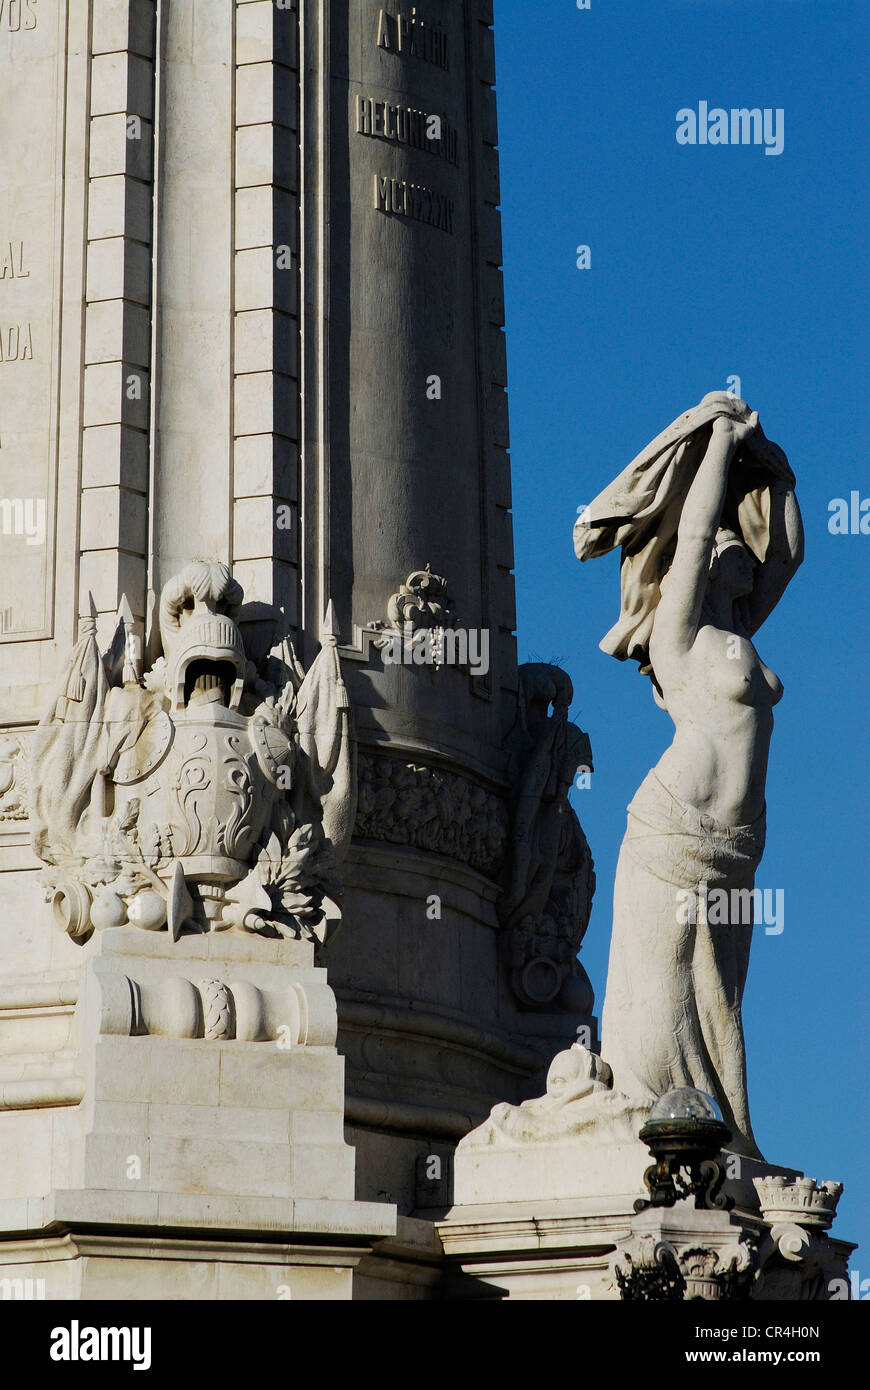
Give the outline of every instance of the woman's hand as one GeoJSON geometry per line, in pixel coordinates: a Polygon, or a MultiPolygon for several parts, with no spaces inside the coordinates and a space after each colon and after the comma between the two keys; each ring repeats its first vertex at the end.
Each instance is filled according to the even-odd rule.
{"type": "Polygon", "coordinates": [[[759,421],[758,413],[753,411],[748,420],[741,421],[728,416],[717,416],[713,423],[712,430],[713,436],[727,439],[732,449],[743,443],[757,432],[759,421]]]}

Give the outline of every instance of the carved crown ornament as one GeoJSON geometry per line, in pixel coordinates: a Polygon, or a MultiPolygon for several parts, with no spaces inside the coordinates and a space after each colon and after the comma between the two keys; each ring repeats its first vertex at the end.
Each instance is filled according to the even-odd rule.
{"type": "Polygon", "coordinates": [[[95,617],[87,618],[33,739],[31,822],[33,848],[45,866],[43,878],[55,921],[80,943],[97,929],[127,924],[172,935],[230,930],[325,940],[340,922],[338,863],[349,841],[354,818],[356,775],[349,703],[340,668],[331,602],[321,631],[321,649],[306,675],[286,637],[257,667],[248,657],[239,621],[244,592],[222,563],[195,560],[164,585],[159,602],[159,635],[163,653],[143,672],[142,646],[125,600],[110,652],[99,652],[95,617]]]}
{"type": "Polygon", "coordinates": [[[411,572],[406,580],[390,598],[387,605],[387,617],[392,627],[400,631],[409,627],[414,630],[454,626],[456,619],[454,600],[448,595],[448,583],[445,577],[433,574],[428,562],[424,569],[411,572]]]}
{"type": "Polygon", "coordinates": [[[452,660],[445,653],[445,633],[457,627],[457,617],[454,600],[448,593],[448,582],[445,576],[433,574],[428,561],[423,569],[412,571],[388,600],[386,605],[387,623],[376,619],[367,625],[374,647],[383,653],[389,651],[393,661],[402,661],[403,648],[412,656],[412,664],[433,665],[436,669],[446,664],[467,664],[467,660],[457,662],[454,646],[452,660]]]}
{"type": "Polygon", "coordinates": [[[782,1174],[753,1179],[759,1199],[762,1214],[765,1220],[772,1223],[793,1223],[799,1226],[824,1229],[832,1223],[843,1188],[843,1183],[831,1181],[817,1182],[813,1178],[803,1177],[788,1180],[782,1174]]]}

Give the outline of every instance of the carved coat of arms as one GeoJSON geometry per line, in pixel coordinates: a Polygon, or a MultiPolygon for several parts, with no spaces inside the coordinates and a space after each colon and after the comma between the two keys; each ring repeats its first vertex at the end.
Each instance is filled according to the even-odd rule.
{"type": "Polygon", "coordinates": [[[44,875],[55,918],[76,940],[86,940],[95,929],[128,923],[145,929],[181,932],[241,929],[268,935],[308,935],[324,940],[340,919],[338,865],[352,830],[356,781],[349,705],[328,614],[319,655],[305,675],[288,641],[258,669],[248,658],[237,618],[244,593],[223,563],[193,562],[162,588],[158,620],[163,653],[143,676],[131,620],[121,624],[113,652],[100,655],[94,621],[87,621],[35,737],[31,813],[34,849],[46,866],[44,875]]]}

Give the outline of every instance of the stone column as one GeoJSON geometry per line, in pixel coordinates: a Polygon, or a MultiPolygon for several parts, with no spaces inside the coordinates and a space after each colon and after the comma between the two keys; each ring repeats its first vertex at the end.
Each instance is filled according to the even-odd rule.
{"type": "MultiPolygon", "coordinates": [[[[0,864],[4,876],[0,959],[33,977],[51,969],[80,970],[79,948],[32,928],[36,863],[28,841],[26,756],[36,720],[50,704],[61,661],[93,613],[102,650],[109,649],[125,597],[149,666],[159,652],[157,595],[195,556],[226,562],[246,592],[238,623],[255,664],[287,638],[307,668],[316,654],[328,605],[358,735],[359,813],[346,862],[343,927],[319,958],[336,990],[360,1195],[395,1199],[406,1212],[445,1206],[452,1146],[500,1098],[518,1100],[540,1088],[548,1060],[578,1030],[594,1046],[589,992],[559,994],[559,971],[509,939],[503,907],[517,817],[517,767],[531,768],[530,744],[517,754],[518,704],[491,0],[387,0],[238,0],[220,8],[165,0],[25,0],[4,7],[0,35],[0,100],[6,130],[0,227],[0,380],[15,385],[0,406],[3,587],[0,603],[0,864]],[[427,585],[448,628],[442,665],[386,660],[385,631],[417,602],[427,585]],[[544,983],[517,985],[530,958],[544,983]],[[430,1155],[444,1161],[442,1179],[425,1178],[430,1155]]],[[[533,943],[546,912],[539,902],[523,929],[533,943]]]]}
{"type": "Polygon", "coordinates": [[[492,5],[489,0],[334,4],[322,0],[301,10],[301,606],[304,643],[316,628],[327,596],[336,602],[343,666],[354,706],[359,747],[360,800],[355,841],[345,867],[345,923],[323,957],[339,997],[339,1043],[348,1059],[348,1112],[359,1153],[361,1192],[388,1194],[406,1211],[443,1204],[446,1180],[423,1179],[429,1155],[448,1171],[453,1144],[499,1095],[518,1099],[541,1081],[552,1052],[590,1021],[583,1011],[520,1002],[514,991],[496,905],[507,873],[511,825],[509,767],[503,740],[518,716],[516,652],[492,5]],[[447,584],[436,601],[454,607],[456,627],[486,634],[487,669],[385,662],[378,633],[427,566],[447,584]]]}

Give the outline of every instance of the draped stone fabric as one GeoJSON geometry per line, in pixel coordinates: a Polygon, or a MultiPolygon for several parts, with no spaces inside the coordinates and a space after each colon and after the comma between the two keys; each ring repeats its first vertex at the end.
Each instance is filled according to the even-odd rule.
{"type": "Polygon", "coordinates": [[[749,826],[724,827],[674,795],[651,770],[628,807],[628,823],[616,870],[611,948],[602,1025],[602,1053],[612,1067],[616,1087],[633,1101],[650,1103],[673,1087],[692,1086],[716,1098],[733,1136],[734,1151],[758,1155],[749,1119],[741,1006],[749,959],[752,925],[741,912],[729,910],[724,921],[708,922],[704,911],[686,911],[686,894],[724,888],[733,903],[732,890],[751,890],[765,842],[765,813],[749,826]]]}
{"type": "Polygon", "coordinates": [[[322,819],[323,833],[333,846],[338,857],[342,857],[350,842],[356,813],[356,744],[352,729],[349,697],[342,676],[334,637],[323,633],[321,649],[298,690],[295,711],[300,758],[304,779],[294,791],[294,810],[302,820],[322,819]]]}
{"type": "MultiPolygon", "coordinates": [[[[727,393],[713,392],[681,416],[651,442],[583,512],[574,527],[575,552],[581,561],[597,557],[621,546],[621,608],[619,620],[600,643],[601,649],[621,660],[637,659],[644,674],[649,672],[649,644],[662,581],[673,559],[679,522],[685,500],[706,450],[713,422],[719,415],[743,421],[749,418],[749,406],[727,393]]],[[[770,538],[770,488],[777,478],[794,485],[794,478],[783,451],[758,430],[757,436],[741,447],[732,466],[722,520],[738,534],[758,561],[765,559],[770,538]]]]}
{"type": "Polygon", "coordinates": [[[86,833],[95,771],[100,765],[99,751],[104,732],[103,713],[109,686],[96,638],[96,622],[86,618],[80,636],[54,689],[51,703],[34,736],[32,759],[40,774],[32,779],[30,819],[32,843],[37,856],[54,865],[77,860],[81,854],[82,836],[86,833]]]}

